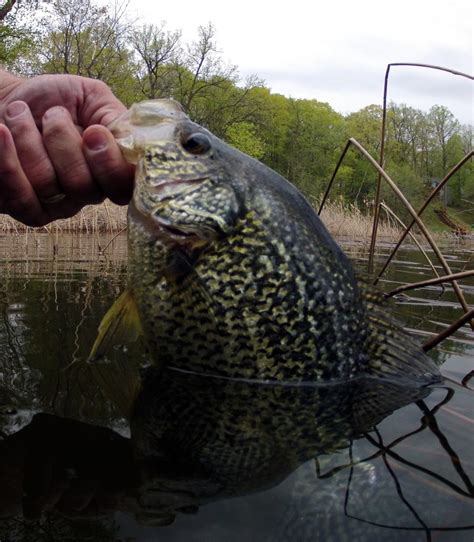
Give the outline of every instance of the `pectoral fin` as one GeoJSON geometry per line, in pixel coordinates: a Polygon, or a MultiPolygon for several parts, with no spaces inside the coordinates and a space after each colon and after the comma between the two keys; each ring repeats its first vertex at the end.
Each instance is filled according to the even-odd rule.
{"type": "Polygon", "coordinates": [[[100,359],[116,345],[121,345],[134,342],[143,334],[138,308],[134,297],[133,290],[127,289],[119,297],[105,315],[98,329],[98,334],[89,356],[88,361],[96,361],[100,359]]]}

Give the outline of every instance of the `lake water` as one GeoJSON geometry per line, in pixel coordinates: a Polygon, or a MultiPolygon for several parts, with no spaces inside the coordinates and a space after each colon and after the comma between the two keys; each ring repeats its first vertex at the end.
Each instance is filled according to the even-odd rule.
{"type": "MultiPolygon", "coordinates": [[[[32,236],[0,236],[0,541],[233,541],[472,541],[474,536],[474,377],[474,333],[466,326],[430,353],[445,378],[441,384],[422,390],[373,381],[334,386],[283,387],[210,379],[169,370],[159,374],[147,367],[146,354],[138,348],[118,347],[111,359],[99,364],[85,364],[103,314],[125,286],[126,244],[123,235],[117,238],[101,253],[111,238],[32,236]]],[[[462,314],[452,288],[435,286],[409,292],[399,297],[393,311],[422,342],[439,332],[462,314]]],[[[401,251],[380,286],[387,292],[402,283],[432,278],[428,263],[416,250],[401,251]]],[[[472,245],[454,244],[443,248],[453,272],[473,268],[472,245]]],[[[361,271],[368,260],[365,245],[347,244],[346,249],[361,271]]],[[[468,303],[474,306],[474,279],[462,281],[468,303]]],[[[378,263],[388,253],[388,247],[379,248],[378,263]]]]}

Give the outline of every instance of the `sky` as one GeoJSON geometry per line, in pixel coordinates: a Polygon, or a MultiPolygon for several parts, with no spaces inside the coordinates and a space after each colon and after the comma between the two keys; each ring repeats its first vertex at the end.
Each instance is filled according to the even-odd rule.
{"type": "MultiPolygon", "coordinates": [[[[387,63],[410,62],[433,64],[473,75],[474,71],[474,46],[473,41],[474,9],[472,0],[398,0],[390,2],[381,0],[326,0],[319,2],[308,0],[236,0],[229,2],[222,0],[168,0],[164,2],[153,0],[130,0],[128,12],[142,22],[158,24],[165,20],[167,30],[181,30],[185,43],[196,39],[198,26],[211,22],[215,26],[217,43],[225,61],[238,67],[242,78],[254,74],[263,79],[272,92],[295,98],[307,98],[327,102],[336,110],[344,114],[358,110],[370,104],[382,104],[384,77],[387,63]]],[[[438,71],[408,67],[393,67],[390,73],[388,100],[426,110],[436,103],[448,107],[461,122],[474,124],[472,80],[438,71]]]]}

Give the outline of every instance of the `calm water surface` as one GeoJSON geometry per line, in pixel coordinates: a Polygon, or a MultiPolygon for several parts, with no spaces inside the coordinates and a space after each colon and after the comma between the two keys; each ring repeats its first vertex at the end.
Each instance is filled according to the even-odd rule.
{"type": "MultiPolygon", "coordinates": [[[[0,541],[264,541],[473,541],[474,425],[474,333],[466,326],[432,352],[445,378],[441,385],[422,390],[373,381],[334,386],[271,386],[209,379],[168,370],[160,375],[148,367],[145,353],[139,348],[118,348],[108,360],[94,365],[85,363],[103,314],[122,290],[125,282],[126,252],[125,237],[116,238],[103,255],[97,245],[105,246],[109,239],[61,237],[59,244],[52,236],[0,237],[0,541]]],[[[451,288],[430,287],[400,295],[394,308],[401,320],[423,342],[462,315],[451,288]]],[[[424,257],[414,250],[401,251],[381,285],[386,292],[403,283],[431,278],[431,271],[424,257]]],[[[443,249],[454,272],[473,268],[472,246],[457,244],[443,249]]],[[[366,247],[350,243],[345,248],[362,271],[366,262],[366,247]]],[[[464,280],[463,285],[469,304],[474,305],[474,280],[464,280]]],[[[389,250],[381,246],[379,262],[389,250]]]]}

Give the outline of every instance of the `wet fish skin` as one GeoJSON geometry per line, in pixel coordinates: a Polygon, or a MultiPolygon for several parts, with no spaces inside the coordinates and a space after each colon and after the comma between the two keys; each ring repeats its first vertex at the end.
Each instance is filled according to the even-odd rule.
{"type": "Polygon", "coordinates": [[[138,163],[134,196],[129,208],[129,279],[148,346],[156,362],[187,370],[234,378],[310,381],[346,380],[365,374],[383,376],[404,375],[425,383],[438,379],[436,367],[402,330],[379,310],[377,295],[361,289],[350,262],[332,238],[310,205],[294,186],[266,166],[229,146],[189,119],[174,101],[158,100],[134,105],[128,116],[113,128],[126,155],[138,163]]]}

